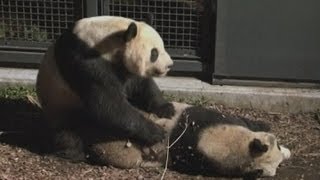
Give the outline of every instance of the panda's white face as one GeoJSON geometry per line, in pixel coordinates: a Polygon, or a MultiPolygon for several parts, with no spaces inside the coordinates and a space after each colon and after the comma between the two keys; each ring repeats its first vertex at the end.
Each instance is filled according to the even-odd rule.
{"type": "Polygon", "coordinates": [[[288,159],[291,155],[290,150],[284,147],[279,145],[274,135],[266,133],[265,133],[264,137],[263,137],[258,140],[261,140],[263,146],[267,147],[266,148],[265,152],[263,152],[257,157],[254,160],[253,168],[262,170],[262,176],[269,177],[275,176],[276,175],[276,171],[280,163],[284,160],[288,159]]]}
{"type": "MultiPolygon", "coordinates": [[[[138,75],[147,77],[154,76],[165,76],[170,69],[170,67],[174,64],[171,58],[164,48],[164,44],[162,39],[158,33],[154,29],[148,25],[142,22],[136,22],[137,31],[135,35],[126,43],[126,47],[123,53],[124,57],[124,62],[128,70],[132,73],[138,75]]],[[[129,27],[127,31],[130,31],[130,27],[129,27]]]]}

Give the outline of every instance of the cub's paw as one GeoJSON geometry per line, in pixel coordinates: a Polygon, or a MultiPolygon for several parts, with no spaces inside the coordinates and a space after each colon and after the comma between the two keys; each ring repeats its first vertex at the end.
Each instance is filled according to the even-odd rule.
{"type": "Polygon", "coordinates": [[[271,131],[271,127],[270,124],[267,123],[262,121],[256,121],[256,126],[258,126],[260,130],[261,131],[270,132],[271,131]]]}
{"type": "Polygon", "coordinates": [[[269,124],[266,122],[258,120],[254,121],[252,121],[252,124],[248,126],[250,127],[251,125],[251,129],[253,129],[255,131],[260,131],[269,132],[271,131],[271,127],[270,124],[269,124]]]}
{"type": "Polygon", "coordinates": [[[155,114],[160,118],[171,118],[175,113],[175,109],[172,103],[167,103],[163,105],[162,104],[159,108],[158,106],[154,111],[154,115],[155,114]]]}

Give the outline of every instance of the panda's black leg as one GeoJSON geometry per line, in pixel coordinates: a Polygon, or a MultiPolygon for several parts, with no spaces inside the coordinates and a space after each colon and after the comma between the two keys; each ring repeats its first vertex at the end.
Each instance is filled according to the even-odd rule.
{"type": "Polygon", "coordinates": [[[255,180],[259,178],[263,174],[263,170],[259,169],[256,169],[258,170],[255,170],[251,172],[245,173],[243,176],[243,180],[255,180]]]}
{"type": "Polygon", "coordinates": [[[269,124],[266,122],[258,120],[255,120],[255,121],[244,118],[241,118],[241,119],[246,125],[250,130],[255,131],[260,131],[269,132],[271,129],[270,124],[269,124]]]}
{"type": "Polygon", "coordinates": [[[80,123],[83,122],[81,111],[77,110],[71,110],[61,109],[54,112],[45,112],[47,121],[46,125],[47,133],[49,137],[48,141],[51,147],[52,147],[51,151],[53,155],[66,159],[68,159],[74,162],[85,161],[84,146],[83,141],[81,137],[77,132],[85,131],[85,127],[80,123]]]}
{"type": "Polygon", "coordinates": [[[49,143],[51,148],[50,152],[54,155],[61,158],[68,159],[74,162],[85,161],[84,147],[83,142],[80,136],[74,131],[70,129],[66,129],[58,128],[55,129],[51,128],[52,129],[48,129],[48,135],[49,139],[47,139],[47,143],[49,143]]]}
{"type": "Polygon", "coordinates": [[[131,82],[126,88],[128,92],[130,101],[133,105],[144,111],[156,114],[158,116],[161,118],[170,118],[174,115],[175,111],[173,104],[164,98],[162,93],[159,88],[155,82],[152,78],[138,78],[140,79],[136,79],[133,83],[131,82]]]}
{"type": "Polygon", "coordinates": [[[74,132],[70,130],[62,130],[60,131],[56,131],[54,135],[54,154],[59,157],[71,160],[71,161],[75,162],[86,161],[82,139],[74,132]]]}
{"type": "Polygon", "coordinates": [[[165,138],[165,132],[163,128],[157,125],[151,121],[147,119],[134,107],[129,103],[126,97],[121,91],[121,89],[115,89],[111,87],[106,88],[98,84],[92,84],[87,88],[89,88],[86,94],[82,94],[83,102],[85,103],[86,111],[90,115],[91,123],[96,123],[100,126],[104,127],[106,132],[115,129],[128,137],[138,141],[141,143],[149,145],[159,142],[165,138]]]}

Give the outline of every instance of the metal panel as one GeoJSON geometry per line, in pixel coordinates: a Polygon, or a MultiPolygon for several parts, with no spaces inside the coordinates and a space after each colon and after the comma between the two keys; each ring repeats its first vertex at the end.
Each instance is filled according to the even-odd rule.
{"type": "Polygon", "coordinates": [[[34,64],[39,64],[39,63],[42,58],[44,54],[43,52],[36,52],[18,51],[1,51],[0,49],[0,59],[1,59],[0,63],[6,64],[9,63],[17,63],[34,64]]]}
{"type": "Polygon", "coordinates": [[[99,15],[99,11],[98,6],[99,3],[98,0],[86,0],[86,17],[90,17],[99,15]]]}
{"type": "Polygon", "coordinates": [[[182,59],[183,60],[174,60],[174,66],[172,67],[172,71],[176,71],[191,72],[202,72],[203,70],[202,66],[203,66],[201,62],[197,61],[186,60],[182,59]]]}
{"type": "Polygon", "coordinates": [[[319,10],[320,4],[320,0],[280,0],[218,0],[216,53],[215,62],[215,76],[248,79],[264,79],[287,80],[314,81],[320,81],[320,73],[319,69],[320,65],[320,15],[319,10]]]}

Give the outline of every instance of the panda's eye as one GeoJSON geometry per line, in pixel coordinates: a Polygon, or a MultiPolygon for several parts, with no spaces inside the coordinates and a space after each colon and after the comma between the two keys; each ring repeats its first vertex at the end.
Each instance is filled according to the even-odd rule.
{"type": "Polygon", "coordinates": [[[158,58],[158,50],[155,48],[154,47],[151,51],[150,61],[153,62],[155,62],[158,58]]]}

